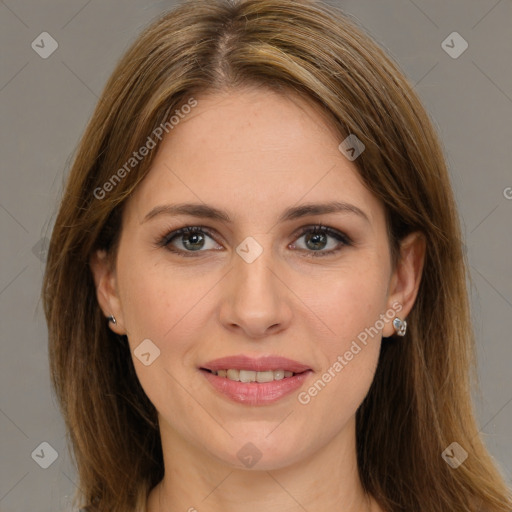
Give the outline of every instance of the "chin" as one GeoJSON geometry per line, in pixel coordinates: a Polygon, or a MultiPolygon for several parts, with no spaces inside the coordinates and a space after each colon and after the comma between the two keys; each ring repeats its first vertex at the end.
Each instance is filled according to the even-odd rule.
{"type": "Polygon", "coordinates": [[[282,469],[296,463],[306,456],[303,451],[304,441],[302,436],[284,432],[267,434],[272,429],[262,432],[260,428],[252,434],[246,431],[243,435],[236,435],[229,440],[225,450],[221,448],[212,453],[217,459],[234,468],[256,471],[265,471],[282,469]]]}

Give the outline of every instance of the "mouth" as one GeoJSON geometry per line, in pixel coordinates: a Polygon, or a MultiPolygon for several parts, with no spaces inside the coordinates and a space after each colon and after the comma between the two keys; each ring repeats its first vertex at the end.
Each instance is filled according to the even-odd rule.
{"type": "Polygon", "coordinates": [[[256,358],[240,355],[217,359],[198,368],[215,390],[232,401],[249,405],[266,405],[277,401],[301,387],[313,370],[306,365],[290,359],[274,356],[256,358]]]}
{"type": "Polygon", "coordinates": [[[206,368],[202,368],[200,369],[222,378],[226,378],[233,381],[245,383],[249,383],[253,382],[264,383],[275,381],[279,381],[285,379],[304,373],[305,372],[294,372],[280,369],[278,370],[270,370],[260,371],[236,369],[222,369],[215,371],[210,370],[206,368]]]}
{"type": "Polygon", "coordinates": [[[297,361],[280,356],[276,356],[272,355],[268,356],[252,357],[245,355],[236,355],[221,358],[210,361],[202,365],[201,369],[208,370],[212,372],[236,370],[234,371],[245,371],[263,373],[271,371],[276,372],[300,373],[312,369],[307,365],[297,361]]]}

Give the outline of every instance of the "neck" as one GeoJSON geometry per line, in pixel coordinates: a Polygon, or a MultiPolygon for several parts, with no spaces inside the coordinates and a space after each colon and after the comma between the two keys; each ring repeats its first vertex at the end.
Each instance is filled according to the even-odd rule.
{"type": "Polygon", "coordinates": [[[163,480],[151,492],[148,501],[147,512],[173,512],[177,511],[198,512],[235,512],[243,508],[244,512],[259,512],[263,510],[270,512],[303,512],[307,510],[342,510],[346,512],[379,512],[376,503],[364,493],[358,476],[355,440],[355,418],[337,436],[313,454],[304,453],[294,461],[284,467],[270,467],[263,469],[239,469],[209,455],[205,450],[191,445],[165,423],[160,423],[165,472],[163,480]]]}

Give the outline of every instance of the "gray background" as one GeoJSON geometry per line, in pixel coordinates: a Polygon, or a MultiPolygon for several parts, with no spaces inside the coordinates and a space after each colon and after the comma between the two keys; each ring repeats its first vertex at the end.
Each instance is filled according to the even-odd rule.
{"type": "MultiPolygon", "coordinates": [[[[0,317],[1,321],[0,402],[0,511],[5,512],[65,510],[76,479],[65,444],[65,431],[49,383],[47,359],[47,336],[39,294],[44,265],[45,237],[49,237],[64,180],[77,144],[102,89],[118,58],[144,26],[157,15],[173,6],[173,2],[152,2],[148,0],[48,0],[42,1],[8,0],[0,2],[2,63],[0,76],[2,135],[0,206],[0,317]],[[47,470],[40,467],[30,455],[44,440],[57,450],[59,457],[47,470]],[[30,45],[43,32],[49,32],[59,47],[47,60],[40,57],[30,45]]],[[[413,83],[431,115],[443,140],[463,225],[472,276],[471,298],[478,343],[478,359],[482,393],[475,396],[476,413],[484,440],[508,481],[512,485],[512,383],[510,375],[512,316],[511,222],[512,204],[512,128],[512,0],[351,0],[335,2],[371,33],[390,52],[413,83]],[[454,60],[440,45],[455,30],[468,42],[468,49],[454,60]]]]}

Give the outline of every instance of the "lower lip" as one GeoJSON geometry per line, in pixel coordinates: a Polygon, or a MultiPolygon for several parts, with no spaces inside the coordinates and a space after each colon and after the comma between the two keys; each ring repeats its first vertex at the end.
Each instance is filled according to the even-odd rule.
{"type": "Polygon", "coordinates": [[[245,383],[231,380],[225,377],[220,377],[205,370],[200,370],[215,389],[235,402],[251,405],[264,405],[273,403],[300,388],[308,377],[312,372],[311,370],[286,378],[265,383],[256,383],[258,382],[245,383]]]}

